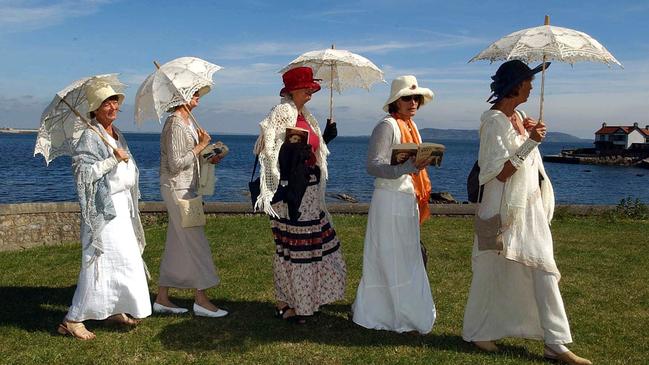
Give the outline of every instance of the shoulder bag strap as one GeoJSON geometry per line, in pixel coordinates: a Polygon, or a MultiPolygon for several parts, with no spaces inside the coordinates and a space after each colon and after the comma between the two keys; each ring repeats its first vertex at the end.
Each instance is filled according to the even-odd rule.
{"type": "Polygon", "coordinates": [[[256,155],[254,164],[250,180],[251,183],[253,181],[257,166],[259,162],[259,155],[256,155]]]}

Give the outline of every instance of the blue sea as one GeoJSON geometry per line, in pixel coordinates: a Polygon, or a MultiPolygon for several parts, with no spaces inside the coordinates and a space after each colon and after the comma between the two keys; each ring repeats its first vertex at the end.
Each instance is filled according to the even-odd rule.
{"type": "MultiPolygon", "coordinates": [[[[33,157],[36,134],[0,134],[0,204],[11,203],[57,201],[75,201],[76,197],[69,157],[60,157],[47,166],[41,155],[33,157]]],[[[616,204],[625,197],[639,198],[643,203],[649,203],[649,169],[624,167],[546,163],[546,169],[553,183],[557,202],[561,204],[616,204]]],[[[329,159],[330,177],[327,192],[349,194],[364,202],[370,202],[374,180],[365,171],[368,137],[339,137],[330,144],[331,154],[329,159]]],[[[212,141],[221,140],[230,147],[230,153],[217,168],[217,188],[214,196],[204,198],[208,201],[237,202],[250,201],[246,194],[254,159],[251,149],[257,136],[241,135],[213,135],[212,141]]],[[[434,191],[448,191],[459,201],[467,200],[466,177],[477,157],[478,143],[474,142],[435,140],[446,145],[447,150],[441,167],[429,169],[434,191]]],[[[125,137],[140,169],[140,185],[143,201],[161,201],[158,179],[159,161],[159,134],[126,133],[125,137]]],[[[589,143],[574,144],[544,143],[541,148],[543,154],[557,154],[563,147],[591,147],[589,143]]]]}

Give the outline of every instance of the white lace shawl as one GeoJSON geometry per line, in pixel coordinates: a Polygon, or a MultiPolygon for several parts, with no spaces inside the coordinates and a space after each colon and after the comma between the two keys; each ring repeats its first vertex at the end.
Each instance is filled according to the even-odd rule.
{"type": "MultiPolygon", "coordinates": [[[[502,112],[495,110],[487,110],[481,117],[479,163],[480,168],[479,183],[483,185],[497,176],[502,169],[505,163],[516,151],[527,137],[518,135],[508,119],[502,112]]],[[[552,220],[555,202],[553,189],[545,170],[539,150],[537,148],[532,151],[519,170],[507,180],[501,209],[501,216],[505,226],[521,223],[529,196],[535,188],[531,186],[527,178],[531,176],[535,178],[539,172],[543,178],[541,185],[541,196],[546,217],[549,223],[552,220]]]]}
{"type": "MultiPolygon", "coordinates": [[[[260,134],[255,144],[254,153],[259,155],[260,171],[260,194],[255,204],[254,211],[262,210],[271,216],[279,217],[273,209],[270,203],[278,187],[280,174],[278,160],[279,151],[285,138],[285,129],[296,125],[298,114],[297,108],[290,98],[282,98],[280,104],[276,105],[260,123],[260,134]]],[[[320,142],[316,155],[316,164],[321,170],[320,188],[321,192],[321,207],[328,216],[324,202],[326,186],[326,181],[328,177],[327,166],[327,158],[329,151],[323,139],[322,134],[317,122],[310,112],[304,107],[302,113],[309,124],[318,137],[320,142]]]]}

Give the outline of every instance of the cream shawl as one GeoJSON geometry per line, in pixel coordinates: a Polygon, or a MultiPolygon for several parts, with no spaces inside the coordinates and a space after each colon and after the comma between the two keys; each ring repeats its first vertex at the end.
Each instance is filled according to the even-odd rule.
{"type": "MultiPolygon", "coordinates": [[[[288,98],[282,98],[280,103],[271,109],[270,113],[260,122],[260,134],[255,144],[254,153],[259,156],[260,170],[260,194],[255,204],[255,211],[262,210],[271,216],[278,217],[277,213],[273,210],[270,203],[277,189],[280,175],[278,161],[279,150],[285,138],[285,128],[296,126],[298,111],[293,101],[288,98]]],[[[322,209],[328,214],[324,203],[327,175],[327,158],[329,151],[323,139],[322,134],[317,122],[310,112],[304,106],[303,115],[320,140],[320,145],[316,155],[316,165],[321,169],[321,177],[320,184],[322,209]]]]}

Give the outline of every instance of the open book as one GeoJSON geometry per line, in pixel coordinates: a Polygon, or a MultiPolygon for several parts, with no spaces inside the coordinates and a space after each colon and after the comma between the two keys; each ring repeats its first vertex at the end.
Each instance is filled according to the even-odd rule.
{"type": "Polygon", "coordinates": [[[434,157],[430,165],[439,167],[441,165],[442,159],[445,149],[445,145],[434,143],[424,142],[419,145],[412,143],[406,143],[394,145],[392,147],[391,159],[390,164],[395,165],[403,163],[412,156],[415,156],[415,163],[418,163],[434,155],[434,157]]]}
{"type": "Polygon", "coordinates": [[[285,137],[285,143],[295,143],[308,144],[309,131],[305,129],[297,127],[287,127],[285,137]]]}

